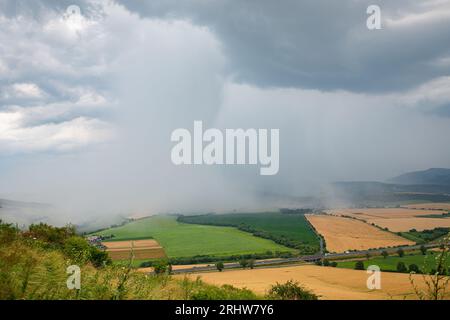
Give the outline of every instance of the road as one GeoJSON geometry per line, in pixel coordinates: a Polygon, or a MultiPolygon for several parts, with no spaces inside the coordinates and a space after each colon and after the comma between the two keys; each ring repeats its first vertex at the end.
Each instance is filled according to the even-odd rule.
{"type": "MultiPolygon", "coordinates": [[[[323,259],[327,259],[331,260],[336,259],[348,258],[358,256],[364,256],[368,254],[375,255],[380,255],[382,251],[386,251],[389,253],[396,253],[400,248],[406,251],[419,250],[422,245],[414,245],[412,246],[406,246],[391,248],[354,251],[345,253],[320,254],[288,258],[282,258],[267,260],[257,260],[253,263],[255,267],[261,267],[275,265],[279,265],[303,262],[314,262],[323,259]]],[[[208,266],[191,267],[189,268],[173,270],[172,274],[189,273],[198,272],[213,271],[217,270],[213,263],[208,266]]],[[[241,265],[237,262],[232,263],[227,263],[224,265],[224,269],[232,269],[241,268],[241,265]]],[[[428,249],[439,247],[439,244],[423,244],[428,249]]]]}

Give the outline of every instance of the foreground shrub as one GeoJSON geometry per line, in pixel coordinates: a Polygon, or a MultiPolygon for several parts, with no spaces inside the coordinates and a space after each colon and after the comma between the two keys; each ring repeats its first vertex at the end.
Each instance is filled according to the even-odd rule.
{"type": "Polygon", "coordinates": [[[258,298],[256,294],[251,291],[247,289],[242,289],[236,288],[230,285],[224,285],[220,287],[216,287],[207,285],[203,285],[203,287],[196,290],[194,292],[190,297],[191,299],[196,300],[254,300],[258,298]]]}
{"type": "Polygon", "coordinates": [[[269,299],[278,300],[318,300],[318,296],[309,290],[304,288],[297,283],[292,280],[290,280],[283,284],[276,283],[278,284],[272,286],[269,292],[268,297],[269,299]]]}

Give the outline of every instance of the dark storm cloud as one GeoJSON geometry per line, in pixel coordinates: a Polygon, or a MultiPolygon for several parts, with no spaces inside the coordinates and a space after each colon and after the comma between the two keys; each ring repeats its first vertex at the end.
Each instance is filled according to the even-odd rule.
{"type": "Polygon", "coordinates": [[[199,1],[191,0],[137,1],[117,0],[128,8],[143,16],[189,19],[195,23],[209,27],[221,40],[229,60],[230,71],[237,80],[263,86],[319,88],[324,90],[343,89],[353,91],[392,91],[410,88],[437,77],[450,74],[450,66],[433,65],[434,60],[450,56],[450,42],[448,36],[450,29],[450,19],[433,19],[434,10],[449,9],[444,1],[376,1],[382,10],[383,30],[369,31],[366,27],[366,8],[375,1],[334,0],[278,1],[199,1]],[[405,28],[389,22],[390,19],[400,19],[406,15],[429,15],[430,21],[419,21],[405,28]]]}

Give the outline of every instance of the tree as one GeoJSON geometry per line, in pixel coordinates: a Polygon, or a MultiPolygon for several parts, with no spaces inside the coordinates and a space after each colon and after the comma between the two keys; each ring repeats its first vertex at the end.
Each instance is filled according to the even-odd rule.
{"type": "Polygon", "coordinates": [[[270,290],[268,295],[269,299],[280,300],[318,300],[318,296],[309,290],[304,288],[297,283],[292,280],[290,280],[283,284],[276,283],[278,284],[272,286],[270,290]]]}
{"type": "Polygon", "coordinates": [[[422,255],[426,255],[427,251],[427,248],[423,245],[421,245],[420,250],[422,254],[422,255]]]}
{"type": "Polygon", "coordinates": [[[367,252],[366,255],[366,259],[369,260],[371,256],[369,252],[367,252]]]}
{"type": "Polygon", "coordinates": [[[416,273],[420,273],[420,271],[419,267],[415,264],[410,264],[408,268],[410,273],[412,272],[416,273]]]}
{"type": "Polygon", "coordinates": [[[397,250],[397,255],[398,253],[399,257],[403,257],[404,255],[404,250],[400,248],[397,250]]]}
{"type": "Polygon", "coordinates": [[[330,261],[330,266],[333,267],[337,267],[338,263],[335,261],[331,262],[330,261]]]}
{"type": "Polygon", "coordinates": [[[254,259],[250,259],[248,262],[248,265],[250,269],[253,269],[254,268],[255,260],[254,259]]]}
{"type": "Polygon", "coordinates": [[[404,273],[408,271],[407,267],[406,267],[405,263],[400,261],[400,262],[397,263],[397,271],[400,272],[404,273]]]}
{"type": "Polygon", "coordinates": [[[328,259],[324,259],[322,265],[325,266],[330,266],[330,263],[328,259]]]}
{"type": "Polygon", "coordinates": [[[217,262],[215,265],[218,271],[220,272],[224,269],[224,265],[223,262],[217,262]]]}
{"type": "Polygon", "coordinates": [[[357,261],[355,264],[355,265],[354,269],[357,270],[365,270],[364,264],[363,261],[357,261]]]}
{"type": "Polygon", "coordinates": [[[153,267],[155,274],[160,275],[166,273],[168,269],[168,265],[169,265],[167,261],[161,260],[153,264],[153,267]]]}
{"type": "Polygon", "coordinates": [[[385,260],[387,258],[389,254],[388,253],[386,250],[383,250],[381,254],[385,260]]]}
{"type": "Polygon", "coordinates": [[[242,267],[243,268],[245,269],[248,265],[248,261],[245,259],[241,259],[239,262],[239,263],[242,267]]]}

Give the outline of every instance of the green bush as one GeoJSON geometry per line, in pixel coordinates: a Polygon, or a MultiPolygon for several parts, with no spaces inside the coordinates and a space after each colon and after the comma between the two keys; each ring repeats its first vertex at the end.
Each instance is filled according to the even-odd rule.
{"type": "Polygon", "coordinates": [[[222,262],[217,262],[215,265],[218,271],[221,272],[224,268],[224,263],[222,262]]]}
{"type": "Polygon", "coordinates": [[[167,273],[169,271],[171,271],[171,266],[169,270],[169,268],[170,264],[165,260],[160,260],[153,264],[153,266],[155,274],[159,275],[167,273]]]}
{"type": "Polygon", "coordinates": [[[14,226],[11,224],[3,223],[3,222],[0,218],[0,243],[9,243],[13,241],[17,238],[19,230],[14,226]]]}
{"type": "Polygon", "coordinates": [[[410,264],[408,268],[409,272],[420,273],[420,271],[419,267],[415,264],[410,264]]]}
{"type": "Polygon", "coordinates": [[[67,257],[71,259],[73,263],[79,264],[83,264],[90,260],[91,252],[91,247],[87,241],[80,237],[74,236],[69,238],[64,242],[63,251],[67,257]]]}
{"type": "Polygon", "coordinates": [[[355,264],[355,265],[354,269],[357,270],[365,270],[364,264],[363,261],[357,261],[355,264]]]}
{"type": "Polygon", "coordinates": [[[398,262],[397,265],[397,271],[400,272],[404,273],[408,271],[408,270],[404,262],[398,262]]]}
{"type": "Polygon", "coordinates": [[[269,299],[278,300],[318,300],[318,296],[309,290],[304,288],[297,283],[292,280],[290,280],[283,284],[276,283],[278,284],[273,285],[269,291],[268,296],[269,299]]]}
{"type": "Polygon", "coordinates": [[[194,292],[190,297],[193,300],[254,300],[258,298],[253,292],[247,289],[242,289],[236,288],[230,285],[224,285],[220,287],[217,287],[205,285],[203,287],[196,290],[194,292]]]}

